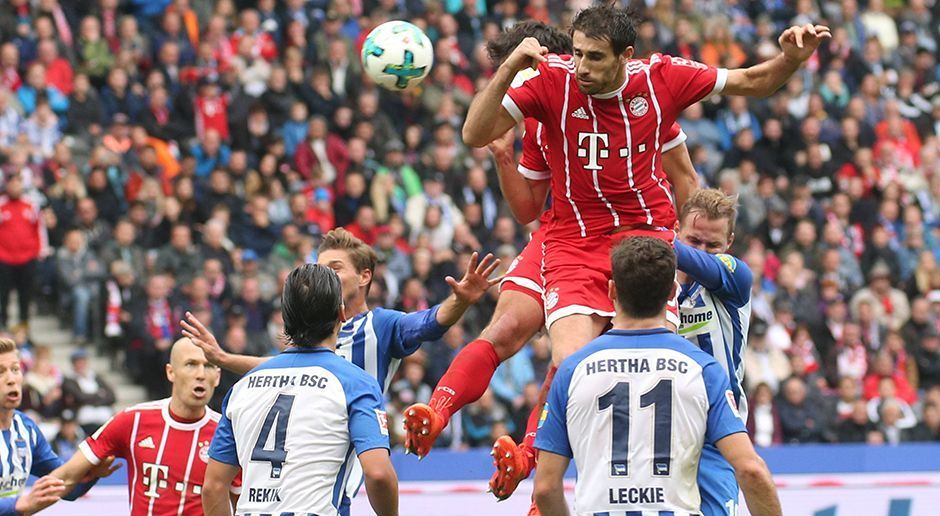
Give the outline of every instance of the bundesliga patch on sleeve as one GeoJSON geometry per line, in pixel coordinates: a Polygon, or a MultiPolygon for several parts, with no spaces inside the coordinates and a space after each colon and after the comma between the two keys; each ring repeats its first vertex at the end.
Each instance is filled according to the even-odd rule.
{"type": "Polygon", "coordinates": [[[733,273],[736,269],[737,263],[733,257],[729,255],[725,254],[718,254],[717,257],[725,266],[729,271],[733,273]]]}
{"type": "Polygon", "coordinates": [[[536,69],[529,68],[527,67],[517,73],[514,78],[510,86],[512,88],[518,88],[528,80],[538,76],[540,72],[536,69]]]}
{"type": "Polygon", "coordinates": [[[538,422],[537,428],[542,428],[543,424],[547,419],[549,411],[549,404],[546,402],[543,406],[538,422]]]}
{"type": "Polygon", "coordinates": [[[382,435],[388,436],[389,434],[387,418],[387,415],[385,411],[378,409],[374,409],[377,419],[379,426],[380,431],[382,435]]]}
{"type": "Polygon", "coordinates": [[[733,392],[727,389],[725,395],[734,415],[739,419],[741,419],[741,416],[737,406],[733,392]]]}

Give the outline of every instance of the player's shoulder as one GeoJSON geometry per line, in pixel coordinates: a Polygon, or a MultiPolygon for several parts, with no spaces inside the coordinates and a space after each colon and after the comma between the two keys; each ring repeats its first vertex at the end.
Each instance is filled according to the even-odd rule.
{"type": "Polygon", "coordinates": [[[140,403],[130,406],[123,410],[120,414],[132,415],[136,413],[148,414],[149,413],[157,413],[162,412],[163,408],[169,404],[169,397],[157,400],[149,401],[140,403]]]}
{"type": "Polygon", "coordinates": [[[34,430],[38,430],[38,425],[29,415],[17,409],[13,411],[15,418],[17,418],[29,429],[34,430]]]}

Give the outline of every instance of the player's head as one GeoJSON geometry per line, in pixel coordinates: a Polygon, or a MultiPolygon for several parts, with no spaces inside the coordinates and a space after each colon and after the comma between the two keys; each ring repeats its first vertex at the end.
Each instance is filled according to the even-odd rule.
{"type": "Polygon", "coordinates": [[[344,229],[338,228],[329,232],[324,236],[319,248],[318,264],[326,266],[335,271],[341,280],[344,303],[349,306],[356,306],[360,300],[364,300],[370,288],[377,259],[374,249],[344,229]]]}
{"type": "Polygon", "coordinates": [[[561,54],[572,54],[572,43],[571,36],[559,29],[539,21],[531,20],[526,20],[517,23],[486,43],[486,51],[491,61],[496,65],[501,64],[518,45],[527,37],[532,37],[538,40],[541,45],[546,47],[550,53],[561,54]]]}
{"type": "Polygon", "coordinates": [[[21,402],[22,392],[23,375],[20,358],[15,342],[11,339],[5,338],[0,338],[0,388],[2,388],[2,401],[0,401],[0,409],[7,411],[13,410],[19,407],[21,402]]]}
{"type": "Polygon", "coordinates": [[[678,238],[685,244],[712,254],[725,253],[733,242],[734,238],[735,221],[737,216],[737,201],[735,197],[731,197],[716,189],[703,189],[695,192],[684,204],[680,213],[678,238]]]}
{"type": "Polygon", "coordinates": [[[284,324],[284,332],[291,346],[303,348],[311,348],[319,346],[337,332],[344,317],[342,294],[343,290],[339,276],[329,267],[317,264],[305,264],[294,269],[287,277],[282,295],[281,311],[284,324]]]}
{"type": "Polygon", "coordinates": [[[167,378],[172,383],[172,397],[187,407],[194,408],[204,407],[209,403],[220,380],[220,370],[207,359],[203,351],[188,339],[184,337],[174,342],[171,348],[169,364],[165,365],[167,378]]]}
{"type": "Polygon", "coordinates": [[[637,31],[634,19],[628,11],[613,5],[597,5],[580,11],[573,20],[569,31],[572,37],[573,53],[575,61],[577,82],[580,90],[586,94],[599,94],[614,91],[624,83],[626,62],[633,57],[634,47],[637,31]]]}
{"type": "Polygon", "coordinates": [[[609,296],[614,301],[618,315],[633,319],[649,319],[664,315],[666,303],[673,295],[676,270],[676,258],[673,248],[661,239],[649,237],[633,237],[626,239],[616,246],[611,254],[612,268],[612,279],[609,285],[609,296]]]}

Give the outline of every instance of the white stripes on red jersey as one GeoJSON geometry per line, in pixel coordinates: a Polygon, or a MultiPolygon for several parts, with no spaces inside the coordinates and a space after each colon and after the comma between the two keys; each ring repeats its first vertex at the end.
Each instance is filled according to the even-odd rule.
{"type": "Polygon", "coordinates": [[[80,444],[79,449],[92,464],[98,464],[103,457],[112,455],[128,459],[129,475],[130,513],[134,515],[181,515],[202,514],[201,501],[202,485],[208,458],[208,450],[220,416],[209,408],[199,421],[185,423],[174,419],[169,412],[169,398],[134,406],[116,415],[80,444]]]}

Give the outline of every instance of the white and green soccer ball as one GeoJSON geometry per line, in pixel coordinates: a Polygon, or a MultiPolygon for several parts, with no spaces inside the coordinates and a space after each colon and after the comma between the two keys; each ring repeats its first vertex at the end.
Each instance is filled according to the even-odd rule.
{"type": "Polygon", "coordinates": [[[361,59],[364,69],[374,82],[384,88],[394,91],[404,91],[420,83],[428,74],[433,63],[433,47],[430,40],[422,30],[413,24],[403,21],[390,21],[377,26],[368,35],[363,45],[361,59]]]}

